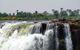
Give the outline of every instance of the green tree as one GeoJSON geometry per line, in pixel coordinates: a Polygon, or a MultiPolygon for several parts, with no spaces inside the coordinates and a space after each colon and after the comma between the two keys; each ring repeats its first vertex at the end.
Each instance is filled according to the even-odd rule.
{"type": "Polygon", "coordinates": [[[3,17],[7,17],[9,15],[7,13],[3,13],[2,16],[3,17]]]}
{"type": "Polygon", "coordinates": [[[0,17],[2,17],[2,13],[0,11],[0,17]]]}
{"type": "Polygon", "coordinates": [[[48,16],[49,13],[46,11],[45,12],[44,10],[43,15],[48,16]]]}
{"type": "Polygon", "coordinates": [[[60,8],[60,17],[64,18],[63,17],[63,8],[60,8]]]}
{"type": "Polygon", "coordinates": [[[63,16],[66,17],[68,16],[67,11],[63,10],[62,13],[63,16]]]}
{"type": "Polygon", "coordinates": [[[32,13],[28,12],[24,12],[23,15],[25,17],[29,17],[27,18],[32,17],[32,13]]]}
{"type": "Polygon", "coordinates": [[[80,9],[77,9],[76,11],[76,15],[79,16],[80,9]]]}
{"type": "Polygon", "coordinates": [[[12,16],[10,12],[8,15],[10,18],[12,16]]]}
{"type": "Polygon", "coordinates": [[[56,10],[54,10],[54,15],[57,19],[59,16],[59,12],[56,10]]]}
{"type": "Polygon", "coordinates": [[[34,17],[38,17],[38,11],[35,11],[33,14],[34,17]]]}
{"type": "Polygon", "coordinates": [[[12,16],[15,16],[15,13],[13,13],[12,16]]]}
{"type": "Polygon", "coordinates": [[[67,9],[67,12],[70,14],[67,16],[75,16],[74,12],[70,9],[67,9]]]}
{"type": "Polygon", "coordinates": [[[54,11],[56,10],[52,9],[52,12],[54,16],[54,11]]]}

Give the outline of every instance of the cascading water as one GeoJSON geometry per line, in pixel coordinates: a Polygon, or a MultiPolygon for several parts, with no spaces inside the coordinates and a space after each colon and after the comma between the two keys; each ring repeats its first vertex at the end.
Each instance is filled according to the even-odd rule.
{"type": "Polygon", "coordinates": [[[54,31],[55,35],[54,33],[55,37],[54,36],[55,39],[55,50],[58,50],[59,48],[59,44],[58,33],[58,27],[56,23],[54,26],[54,31]]]}
{"type": "Polygon", "coordinates": [[[71,34],[69,24],[67,24],[65,23],[64,25],[65,37],[66,46],[67,50],[73,50],[73,48],[71,47],[73,47],[71,38],[71,34]]]}
{"type": "Polygon", "coordinates": [[[40,27],[41,27],[40,23],[38,23],[34,25],[32,33],[40,33],[40,27]]]}
{"type": "MultiPolygon", "coordinates": [[[[58,25],[56,24],[55,26],[55,23],[45,23],[47,24],[43,23],[38,23],[34,24],[34,23],[20,22],[16,22],[18,23],[7,23],[1,24],[4,26],[1,26],[0,31],[0,50],[59,50],[59,42],[58,35],[59,33],[57,29],[58,29],[58,25]]],[[[65,34],[65,38],[66,48],[68,50],[72,50],[72,43],[71,39],[70,35],[71,37],[69,30],[70,32],[69,27],[69,25],[65,24],[64,25],[64,29],[65,33],[63,34],[65,34]]]]}

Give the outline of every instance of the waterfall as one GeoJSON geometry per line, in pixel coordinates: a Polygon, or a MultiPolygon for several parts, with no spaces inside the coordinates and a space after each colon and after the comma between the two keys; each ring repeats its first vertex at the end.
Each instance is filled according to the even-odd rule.
{"type": "Polygon", "coordinates": [[[58,50],[59,48],[59,44],[58,33],[58,28],[57,23],[54,28],[56,29],[54,29],[55,33],[55,44],[56,48],[54,49],[58,50]]]}
{"type": "Polygon", "coordinates": [[[54,33],[52,29],[48,30],[46,30],[43,41],[43,50],[53,50],[54,48],[54,41],[53,36],[54,38],[54,33]]]}
{"type": "Polygon", "coordinates": [[[68,50],[73,50],[73,48],[71,47],[73,47],[71,38],[71,34],[69,24],[66,24],[65,22],[64,26],[65,36],[66,48],[68,50]]]}
{"type": "MultiPolygon", "coordinates": [[[[39,23],[33,24],[35,23],[21,22],[18,22],[14,23],[4,23],[4,25],[2,24],[4,26],[1,26],[0,31],[0,50],[60,50],[59,47],[60,43],[59,40],[60,40],[58,36],[59,36],[59,32],[60,33],[58,29],[60,28],[58,28],[59,26],[55,23],[39,23]]],[[[64,35],[65,33],[64,39],[65,37],[66,49],[69,50],[73,50],[72,47],[72,43],[70,31],[69,24],[64,24],[64,33],[65,31],[64,35]]]]}
{"type": "Polygon", "coordinates": [[[41,23],[37,23],[36,25],[35,23],[33,29],[32,34],[35,33],[40,33],[41,23]]]}

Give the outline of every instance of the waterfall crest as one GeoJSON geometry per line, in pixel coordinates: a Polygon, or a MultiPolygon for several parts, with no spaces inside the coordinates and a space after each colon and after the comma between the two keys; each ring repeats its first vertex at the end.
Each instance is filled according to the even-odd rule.
{"type": "MultiPolygon", "coordinates": [[[[34,24],[34,23],[20,22],[16,22],[18,23],[5,23],[1,25],[3,25],[0,29],[0,50],[61,50],[59,49],[60,45],[60,40],[59,35],[60,33],[58,29],[59,29],[59,28],[58,24],[52,23],[38,23],[34,24]]],[[[72,43],[70,31],[69,24],[63,24],[64,26],[64,32],[65,36],[64,37],[66,45],[66,50],[73,50],[72,45],[72,43]]]]}

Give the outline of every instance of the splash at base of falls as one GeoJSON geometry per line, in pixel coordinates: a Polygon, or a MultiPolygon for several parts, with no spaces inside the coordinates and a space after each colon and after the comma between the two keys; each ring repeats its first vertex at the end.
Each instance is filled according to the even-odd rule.
{"type": "MultiPolygon", "coordinates": [[[[1,25],[3,25],[0,29],[0,50],[59,50],[59,42],[60,44],[58,34],[59,34],[58,29],[58,25],[56,24],[55,26],[55,23],[50,23],[52,24],[46,23],[38,23],[34,24],[34,23],[20,22],[16,22],[18,23],[5,23],[1,25]]],[[[66,25],[68,24],[64,24],[65,37],[63,38],[65,38],[66,48],[68,50],[74,50],[72,48],[72,44],[70,32],[69,33],[70,29],[69,31],[69,26],[66,25]],[[67,46],[71,45],[70,46],[70,47],[67,46]],[[69,43],[68,41],[69,39],[69,43]]]]}

